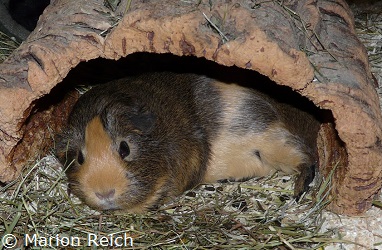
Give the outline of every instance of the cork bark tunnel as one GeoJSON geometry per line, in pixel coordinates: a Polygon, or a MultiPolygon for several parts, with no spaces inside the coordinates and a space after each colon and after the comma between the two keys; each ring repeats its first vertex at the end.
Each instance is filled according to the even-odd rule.
{"type": "Polygon", "coordinates": [[[301,95],[312,101],[319,109],[331,110],[335,124],[322,124],[319,139],[320,172],[327,178],[333,169],[330,209],[339,213],[353,215],[362,213],[370,207],[373,197],[380,191],[382,184],[382,158],[381,135],[382,120],[378,98],[374,89],[372,76],[370,72],[366,51],[355,35],[352,14],[344,1],[289,0],[282,3],[275,1],[181,1],[175,0],[153,1],[131,1],[131,6],[126,6],[129,1],[122,1],[114,8],[107,7],[102,0],[81,1],[67,0],[54,0],[43,13],[35,30],[13,55],[0,65],[0,182],[7,182],[16,178],[27,161],[52,147],[52,135],[62,127],[73,104],[77,98],[76,92],[69,92],[63,81],[71,70],[81,62],[99,58],[118,60],[136,52],[167,53],[179,56],[192,56],[206,59],[225,66],[234,66],[259,72],[278,84],[288,86],[301,95]]]}

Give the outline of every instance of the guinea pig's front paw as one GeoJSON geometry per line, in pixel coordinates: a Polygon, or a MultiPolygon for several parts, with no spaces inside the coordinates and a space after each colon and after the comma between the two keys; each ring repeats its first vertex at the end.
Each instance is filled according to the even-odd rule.
{"type": "Polygon", "coordinates": [[[298,168],[300,168],[300,172],[297,176],[296,180],[295,181],[294,192],[294,196],[298,201],[302,195],[306,192],[309,191],[310,185],[313,181],[315,177],[316,174],[317,162],[309,166],[307,166],[303,165],[298,168]]]}

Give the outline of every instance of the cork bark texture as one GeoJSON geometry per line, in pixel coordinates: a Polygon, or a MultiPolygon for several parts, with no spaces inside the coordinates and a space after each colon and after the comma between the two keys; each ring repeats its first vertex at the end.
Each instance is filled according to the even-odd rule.
{"type": "Polygon", "coordinates": [[[332,110],[335,126],[324,124],[321,130],[319,142],[320,154],[320,171],[328,177],[334,167],[331,209],[337,212],[353,215],[362,213],[371,206],[372,199],[380,190],[382,183],[381,113],[371,74],[365,49],[355,35],[352,15],[344,0],[310,0],[266,1],[192,1],[167,0],[159,1],[132,1],[130,8],[125,7],[128,1],[122,1],[114,11],[104,5],[104,0],[77,1],[73,0],[54,0],[43,13],[35,30],[13,55],[0,65],[0,181],[6,182],[16,178],[27,161],[46,151],[52,143],[52,133],[60,129],[77,97],[69,92],[64,99],[54,99],[58,91],[66,91],[56,87],[80,62],[98,58],[117,60],[136,52],[169,53],[176,55],[202,57],[225,66],[235,65],[241,68],[257,71],[279,84],[288,86],[310,99],[318,108],[332,110]]]}

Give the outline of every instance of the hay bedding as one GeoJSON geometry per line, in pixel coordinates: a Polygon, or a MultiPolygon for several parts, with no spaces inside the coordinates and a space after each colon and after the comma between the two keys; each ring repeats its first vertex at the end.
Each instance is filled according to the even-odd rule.
{"type": "Polygon", "coordinates": [[[211,185],[203,185],[186,193],[177,199],[163,206],[157,211],[142,215],[103,213],[91,210],[74,197],[67,195],[65,177],[54,157],[46,156],[23,172],[18,180],[2,188],[0,211],[3,222],[0,230],[16,235],[20,243],[26,238],[25,234],[32,235],[37,234],[41,237],[55,237],[58,233],[61,238],[73,236],[80,237],[83,244],[90,233],[105,236],[110,234],[121,235],[126,234],[133,239],[134,249],[144,249],[150,247],[157,249],[224,249],[282,249],[309,248],[313,246],[323,246],[330,242],[337,242],[339,239],[331,239],[331,233],[318,231],[321,222],[320,213],[323,204],[307,196],[298,204],[290,198],[293,192],[291,178],[280,174],[267,178],[255,179],[241,183],[230,183],[211,185]]]}
{"type": "MultiPolygon", "coordinates": [[[[74,248],[83,248],[89,234],[109,237],[127,236],[132,238],[132,247],[126,244],[126,249],[266,249],[305,249],[309,248],[330,249],[382,249],[382,218],[381,201],[375,201],[373,208],[361,218],[350,218],[336,215],[321,210],[325,205],[321,200],[325,195],[324,191],[317,197],[313,198],[308,194],[297,204],[292,198],[292,183],[291,178],[278,173],[268,178],[254,179],[241,183],[229,183],[210,185],[202,185],[160,208],[158,211],[143,215],[101,213],[89,209],[67,193],[65,177],[53,156],[45,156],[25,169],[19,179],[0,188],[0,235],[10,233],[16,236],[18,242],[17,246],[23,248],[25,234],[52,240],[47,246],[60,249],[65,242],[57,242],[57,239],[64,239],[78,236],[81,246],[74,248]]],[[[382,11],[367,15],[361,9],[355,9],[356,15],[357,32],[368,50],[373,73],[379,84],[382,80],[382,62],[381,58],[382,32],[382,11]]],[[[1,60],[18,45],[6,36],[1,36],[1,60]]],[[[321,181],[321,186],[325,187],[331,180],[321,181]]],[[[30,243],[29,249],[37,248],[30,243]]],[[[111,248],[110,244],[100,248],[111,248]]]]}

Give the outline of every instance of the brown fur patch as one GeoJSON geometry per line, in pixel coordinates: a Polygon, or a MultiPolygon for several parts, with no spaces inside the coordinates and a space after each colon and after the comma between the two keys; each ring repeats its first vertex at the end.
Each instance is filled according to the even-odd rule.
{"type": "Polygon", "coordinates": [[[95,193],[106,194],[113,189],[115,190],[115,200],[118,201],[118,199],[125,191],[128,186],[128,181],[125,175],[125,169],[123,161],[115,150],[113,150],[111,137],[106,132],[101,122],[100,117],[97,116],[88,123],[85,133],[85,146],[83,150],[85,161],[79,170],[76,174],[76,177],[82,185],[82,189],[85,195],[86,202],[94,207],[98,207],[103,208],[102,203],[95,193]]]}

